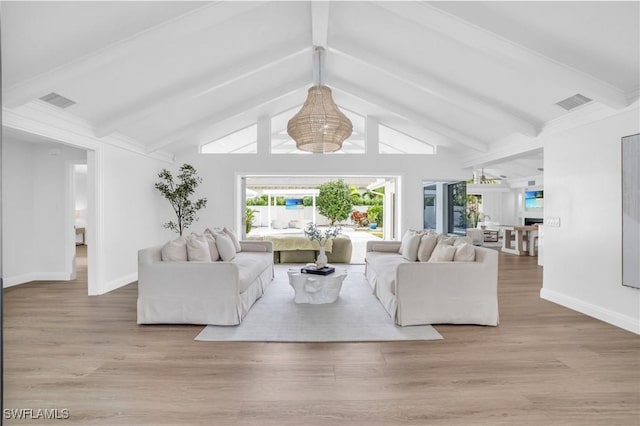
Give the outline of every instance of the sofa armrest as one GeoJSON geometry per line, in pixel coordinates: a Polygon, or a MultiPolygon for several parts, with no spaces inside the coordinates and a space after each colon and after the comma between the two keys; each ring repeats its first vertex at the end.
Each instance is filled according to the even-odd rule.
{"type": "Polygon", "coordinates": [[[424,323],[425,318],[432,323],[468,323],[488,325],[497,325],[499,321],[498,312],[497,287],[498,252],[484,248],[475,247],[477,262],[410,262],[399,264],[396,273],[396,294],[398,305],[396,320],[400,325],[411,325],[424,323]]]}
{"type": "Polygon", "coordinates": [[[398,252],[400,248],[401,242],[399,241],[394,241],[372,240],[368,240],[366,246],[366,251],[369,252],[375,251],[378,252],[398,252]]]}
{"type": "Polygon", "coordinates": [[[242,251],[253,252],[273,252],[273,242],[269,241],[255,240],[241,240],[240,243],[242,251]]]}

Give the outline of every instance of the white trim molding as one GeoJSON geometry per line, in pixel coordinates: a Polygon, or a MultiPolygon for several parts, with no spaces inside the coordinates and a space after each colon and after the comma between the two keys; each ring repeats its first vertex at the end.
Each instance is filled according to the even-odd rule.
{"type": "Polygon", "coordinates": [[[105,294],[112,291],[122,287],[130,284],[138,280],[138,276],[137,272],[136,272],[109,281],[105,283],[102,289],[103,290],[101,294],[105,294]]]}
{"type": "Polygon", "coordinates": [[[541,288],[540,295],[541,298],[584,314],[629,331],[640,335],[640,324],[637,319],[604,308],[564,294],[549,289],[541,288]]]}
{"type": "Polygon", "coordinates": [[[34,281],[69,281],[73,278],[68,273],[62,272],[33,272],[24,274],[11,277],[7,277],[3,278],[3,288],[6,288],[14,286],[28,283],[34,281]]]}

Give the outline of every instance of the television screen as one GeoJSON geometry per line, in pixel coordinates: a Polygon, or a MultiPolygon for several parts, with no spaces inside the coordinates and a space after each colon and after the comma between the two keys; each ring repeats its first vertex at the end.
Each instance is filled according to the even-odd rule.
{"type": "Polygon", "coordinates": [[[530,199],[543,198],[543,191],[541,190],[537,190],[539,191],[526,191],[525,194],[525,199],[530,199]]]}
{"type": "Polygon", "coordinates": [[[543,208],[543,198],[526,198],[525,201],[525,208],[528,209],[536,209],[543,208]]]}
{"type": "Polygon", "coordinates": [[[304,207],[303,203],[303,199],[297,199],[299,198],[294,199],[293,198],[289,199],[285,199],[285,208],[288,209],[301,209],[304,207]]]}

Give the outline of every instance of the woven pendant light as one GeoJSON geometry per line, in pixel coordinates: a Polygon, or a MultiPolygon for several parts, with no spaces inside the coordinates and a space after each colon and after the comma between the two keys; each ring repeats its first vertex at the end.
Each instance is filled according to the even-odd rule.
{"type": "Polygon", "coordinates": [[[340,150],[344,141],[351,135],[353,128],[351,121],[339,110],[332,98],[331,91],[328,87],[321,84],[322,58],[324,51],[323,47],[316,47],[315,51],[318,56],[318,62],[317,83],[308,90],[308,96],[302,108],[294,117],[289,120],[287,127],[287,132],[296,143],[297,148],[304,151],[316,153],[333,152],[340,150]]]}

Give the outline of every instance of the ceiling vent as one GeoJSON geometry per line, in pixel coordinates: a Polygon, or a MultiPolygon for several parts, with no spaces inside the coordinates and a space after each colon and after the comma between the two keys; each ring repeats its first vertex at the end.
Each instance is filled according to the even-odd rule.
{"type": "Polygon", "coordinates": [[[585,104],[592,100],[583,95],[579,94],[576,94],[555,104],[559,106],[568,111],[585,104]]]}
{"type": "Polygon", "coordinates": [[[42,100],[50,104],[58,107],[63,109],[75,104],[75,102],[56,93],[52,92],[40,98],[42,100]]]}

